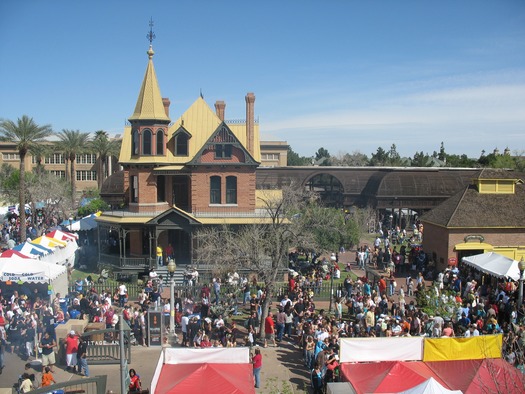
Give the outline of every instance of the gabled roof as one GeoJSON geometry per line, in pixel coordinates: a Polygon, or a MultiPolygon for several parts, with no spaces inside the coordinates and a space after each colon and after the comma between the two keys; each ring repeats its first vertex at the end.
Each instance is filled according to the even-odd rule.
{"type": "MultiPolygon", "coordinates": [[[[132,157],[131,152],[131,127],[125,127],[119,160],[120,163],[133,164],[144,164],[153,163],[157,165],[165,165],[186,164],[190,162],[206,143],[222,122],[221,120],[209,106],[201,96],[177,119],[173,122],[168,131],[168,146],[170,147],[174,144],[173,136],[182,126],[191,136],[188,141],[188,156],[175,156],[170,148],[164,156],[150,156],[132,157]]],[[[247,141],[245,124],[228,124],[227,125],[242,145],[246,148],[247,141]]],[[[259,125],[256,123],[254,127],[255,139],[255,153],[252,155],[255,161],[260,162],[259,131],[259,125]]]]}
{"type": "Polygon", "coordinates": [[[156,120],[169,122],[170,118],[166,114],[163,103],[152,59],[154,54],[151,45],[148,51],[149,60],[148,64],[134,112],[129,119],[130,121],[139,120],[156,120]]]}
{"type": "MultiPolygon", "coordinates": [[[[421,217],[421,221],[449,228],[525,228],[525,186],[520,182],[515,185],[515,194],[480,194],[474,185],[470,185],[421,217]]],[[[496,172],[483,170],[478,178],[492,178],[495,174],[499,180],[507,176],[500,171],[496,172]]],[[[517,179],[516,174],[512,174],[510,179],[517,179]]]]}

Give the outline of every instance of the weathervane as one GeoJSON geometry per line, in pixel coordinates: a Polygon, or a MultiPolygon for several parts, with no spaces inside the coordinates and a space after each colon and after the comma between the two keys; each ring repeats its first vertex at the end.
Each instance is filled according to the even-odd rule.
{"type": "Polygon", "coordinates": [[[152,29],[154,25],[152,18],[151,17],[149,22],[150,30],[147,35],[147,37],[150,43],[150,45],[152,45],[152,41],[156,38],[155,34],[154,34],[152,29]]]}

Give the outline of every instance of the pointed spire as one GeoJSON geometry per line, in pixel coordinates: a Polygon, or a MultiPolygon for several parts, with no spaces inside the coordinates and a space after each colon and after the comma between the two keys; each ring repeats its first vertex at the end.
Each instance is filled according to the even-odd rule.
{"type": "Polygon", "coordinates": [[[154,21],[150,20],[150,30],[147,36],[150,43],[149,49],[147,53],[149,59],[148,64],[141,88],[133,115],[129,119],[130,121],[137,120],[151,120],[170,121],[170,118],[166,114],[152,59],[154,54],[152,46],[152,42],[155,37],[152,29],[154,21]]]}

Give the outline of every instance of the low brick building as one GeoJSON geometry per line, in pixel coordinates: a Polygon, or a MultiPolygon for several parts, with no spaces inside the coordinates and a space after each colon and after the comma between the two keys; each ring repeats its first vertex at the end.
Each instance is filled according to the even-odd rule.
{"type": "Polygon", "coordinates": [[[439,270],[443,268],[450,262],[461,261],[462,257],[493,251],[511,258],[518,260],[525,256],[525,186],[523,182],[524,174],[505,170],[483,169],[470,185],[424,215],[420,219],[424,227],[423,248],[437,264],[439,270]]]}

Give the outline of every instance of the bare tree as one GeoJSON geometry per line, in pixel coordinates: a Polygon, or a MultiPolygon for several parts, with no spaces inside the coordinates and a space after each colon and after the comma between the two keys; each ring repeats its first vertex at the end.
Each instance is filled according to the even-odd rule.
{"type": "Polygon", "coordinates": [[[264,213],[252,224],[239,227],[226,226],[203,229],[197,235],[198,243],[197,252],[199,261],[203,261],[213,265],[215,273],[222,274],[228,271],[246,269],[255,274],[258,282],[263,284],[266,296],[262,305],[261,332],[264,332],[264,320],[267,316],[273,298],[276,292],[275,285],[279,277],[288,266],[288,255],[292,247],[307,248],[313,250],[320,250],[315,231],[324,228],[327,232],[339,230],[329,218],[324,219],[319,217],[313,220],[312,215],[302,214],[307,211],[309,206],[317,204],[316,196],[292,184],[283,188],[282,193],[274,190],[269,190],[260,200],[264,213]]]}

